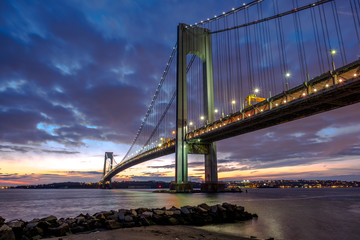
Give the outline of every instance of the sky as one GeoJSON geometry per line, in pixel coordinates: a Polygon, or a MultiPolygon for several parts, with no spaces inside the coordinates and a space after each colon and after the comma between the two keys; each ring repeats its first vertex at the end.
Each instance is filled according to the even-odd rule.
{"type": "MultiPolygon", "coordinates": [[[[144,116],[176,40],[176,29],[179,22],[191,24],[241,5],[243,1],[191,0],[150,0],[144,1],[116,0],[12,1],[0,0],[0,186],[7,186],[71,181],[96,182],[101,179],[105,151],[114,152],[116,162],[120,161],[128,149],[144,116]]],[[[360,104],[355,104],[343,108],[217,142],[219,180],[263,179],[321,179],[360,180],[360,104]]],[[[169,155],[133,167],[117,175],[115,180],[174,180],[175,170],[174,155],[169,155]]],[[[204,157],[190,155],[189,160],[189,180],[203,181],[204,172],[204,157]]]]}

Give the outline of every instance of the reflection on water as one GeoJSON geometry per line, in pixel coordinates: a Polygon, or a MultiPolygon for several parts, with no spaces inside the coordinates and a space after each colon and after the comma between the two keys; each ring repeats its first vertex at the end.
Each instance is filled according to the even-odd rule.
{"type": "Polygon", "coordinates": [[[360,234],[360,188],[352,189],[252,189],[247,193],[203,194],[176,194],[154,193],[149,190],[124,190],[116,189],[110,190],[88,189],[18,189],[0,190],[0,215],[8,221],[14,219],[22,219],[27,220],[53,215],[60,217],[74,217],[81,213],[88,213],[93,214],[100,211],[124,208],[128,209],[142,207],[155,208],[190,205],[197,205],[204,202],[210,205],[226,202],[233,203],[244,206],[247,211],[258,214],[259,218],[255,220],[233,224],[216,225],[200,227],[208,230],[221,232],[241,236],[255,236],[263,238],[290,239],[357,239],[360,234]]]}

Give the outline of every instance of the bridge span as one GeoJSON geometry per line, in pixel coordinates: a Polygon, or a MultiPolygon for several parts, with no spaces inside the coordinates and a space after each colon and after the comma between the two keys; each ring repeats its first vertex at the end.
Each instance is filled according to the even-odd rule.
{"type": "MultiPolygon", "coordinates": [[[[237,112],[206,125],[189,131],[186,136],[187,142],[189,143],[190,153],[205,153],[201,150],[192,149],[199,145],[217,141],[254,131],[321,113],[360,102],[360,59],[354,62],[333,71],[329,71],[302,84],[275,96],[237,112]],[[197,143],[194,146],[190,143],[197,143]]],[[[143,153],[117,165],[101,178],[101,183],[108,181],[117,174],[135,165],[170,154],[175,153],[175,139],[172,139],[143,153]]]]}

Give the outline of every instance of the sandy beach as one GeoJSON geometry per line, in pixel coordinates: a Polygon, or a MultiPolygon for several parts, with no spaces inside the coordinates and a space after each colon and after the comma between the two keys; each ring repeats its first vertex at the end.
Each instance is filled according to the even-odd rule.
{"type": "Polygon", "coordinates": [[[155,226],[127,228],[124,228],[113,230],[92,232],[88,233],[76,234],[63,237],[47,238],[49,240],[57,240],[61,239],[65,240],[80,240],[84,239],[89,240],[115,240],[119,239],[134,240],[156,240],[160,239],[175,240],[192,240],[196,239],[217,240],[225,240],[236,239],[241,240],[256,239],[254,238],[247,238],[211,232],[196,228],[197,227],[178,225],[180,226],[165,226],[153,225],[155,226]]]}

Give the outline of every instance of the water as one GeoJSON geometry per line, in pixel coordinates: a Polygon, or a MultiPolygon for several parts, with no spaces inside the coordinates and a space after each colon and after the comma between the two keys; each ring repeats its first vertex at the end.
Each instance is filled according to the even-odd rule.
{"type": "Polygon", "coordinates": [[[231,234],[237,236],[256,236],[262,238],[274,237],[276,239],[327,239],[360,239],[360,188],[349,188],[347,189],[250,189],[248,193],[204,194],[175,194],[153,193],[149,190],[124,190],[78,189],[16,189],[0,190],[0,215],[8,221],[14,219],[28,220],[54,215],[58,217],[74,217],[82,213],[88,213],[93,214],[100,211],[124,208],[128,209],[142,207],[152,208],[191,205],[197,205],[204,202],[210,205],[225,202],[233,203],[244,206],[248,212],[258,213],[259,219],[240,223],[204,226],[203,229],[231,234]]]}

